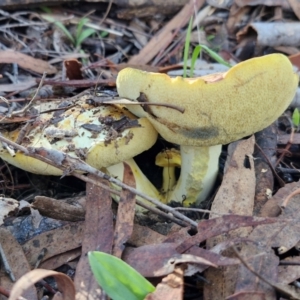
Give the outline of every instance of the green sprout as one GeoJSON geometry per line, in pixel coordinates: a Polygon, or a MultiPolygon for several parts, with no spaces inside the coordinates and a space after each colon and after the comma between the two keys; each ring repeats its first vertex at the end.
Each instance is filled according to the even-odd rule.
{"type": "Polygon", "coordinates": [[[293,125],[298,128],[299,128],[300,122],[300,113],[298,108],[295,108],[294,112],[293,110],[292,119],[293,125]]]}
{"type": "Polygon", "coordinates": [[[73,36],[63,23],[50,16],[46,16],[44,17],[47,21],[51,22],[61,30],[74,46],[76,49],[80,48],[83,41],[90,36],[96,33],[96,29],[88,28],[84,29],[84,27],[89,21],[89,19],[84,17],[80,19],[76,29],[75,36],[73,36]]]}
{"type": "MultiPolygon", "coordinates": [[[[228,67],[232,67],[232,65],[230,64],[214,51],[205,45],[201,44],[195,47],[192,54],[190,70],[190,77],[192,77],[193,76],[195,64],[197,59],[199,55],[201,55],[202,50],[206,52],[210,57],[219,63],[224,65],[228,67]]],[[[186,36],[184,51],[184,71],[183,75],[184,79],[186,77],[187,65],[188,56],[190,45],[190,41],[192,26],[192,17],[191,17],[187,31],[186,36]]]]}
{"type": "Polygon", "coordinates": [[[138,272],[122,260],[112,255],[102,252],[93,251],[88,253],[89,263],[96,280],[101,287],[110,298],[114,300],[143,300],[150,293],[154,292],[155,287],[138,272]]]}

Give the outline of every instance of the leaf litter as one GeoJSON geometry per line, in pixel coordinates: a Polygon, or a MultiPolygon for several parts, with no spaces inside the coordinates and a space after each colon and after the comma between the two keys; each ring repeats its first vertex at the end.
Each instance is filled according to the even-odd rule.
{"type": "MultiPolygon", "coordinates": [[[[282,299],[300,299],[298,287],[299,271],[299,187],[299,132],[291,124],[291,107],[277,124],[263,131],[263,139],[257,135],[224,147],[220,161],[222,180],[203,207],[182,217],[180,208],[171,208],[167,211],[152,210],[147,220],[134,215],[135,202],[139,203],[133,190],[128,190],[125,186],[136,187],[131,168],[125,168],[123,189],[115,193],[121,200],[118,208],[113,204],[106,180],[90,175],[78,174],[63,185],[61,180],[31,175],[6,164],[0,168],[3,177],[1,211],[4,221],[0,228],[1,267],[0,284],[1,299],[16,299],[21,295],[27,299],[39,299],[45,289],[56,299],[96,299],[106,297],[91,273],[86,256],[88,252],[98,250],[118,256],[156,284],[156,290],[145,299],[197,299],[202,296],[206,299],[282,299]],[[80,187],[80,180],[87,182],[80,190],[87,193],[78,203],[75,199],[80,187]],[[18,208],[18,201],[26,199],[31,205],[18,208]],[[56,277],[56,283],[41,280],[48,276],[56,277]],[[34,288],[33,282],[40,282],[34,288]]],[[[43,13],[34,7],[29,10],[11,6],[10,0],[0,4],[1,23],[0,30],[2,34],[0,59],[1,127],[9,131],[32,118],[32,112],[19,109],[34,99],[35,104],[54,99],[78,99],[84,88],[93,87],[89,94],[95,97],[99,90],[113,91],[117,72],[127,66],[158,72],[182,69],[182,55],[188,20],[194,15],[192,42],[195,47],[200,35],[207,46],[217,50],[222,57],[232,63],[273,52],[280,52],[290,56],[294,65],[299,68],[298,60],[299,4],[295,1],[183,1],[157,1],[157,6],[144,9],[144,0],[137,6],[122,7],[119,2],[100,4],[108,11],[104,15],[95,10],[86,14],[75,6],[65,6],[63,18],[61,6],[49,7],[54,22],[50,22],[43,13]],[[97,38],[89,36],[82,40],[75,33],[81,18],[87,16],[90,20],[86,24],[97,31],[97,38]],[[72,44],[61,30],[64,26],[72,36],[82,41],[80,46],[72,44]],[[43,85],[47,85],[47,92],[43,92],[43,85]],[[58,27],[55,22],[62,22],[58,27]]],[[[74,166],[81,165],[84,172],[92,169],[67,157],[69,170],[64,163],[66,156],[61,153],[46,152],[42,148],[35,155],[64,167],[65,175],[72,174],[74,166]]],[[[151,150],[139,159],[149,170],[149,176],[155,181],[160,172],[151,166],[151,150]]],[[[218,67],[203,53],[202,58],[210,63],[210,67],[199,64],[195,72],[207,72],[218,67]]],[[[299,106],[298,92],[290,107],[299,106]]],[[[88,2],[81,2],[85,12],[89,10],[88,2]]]]}

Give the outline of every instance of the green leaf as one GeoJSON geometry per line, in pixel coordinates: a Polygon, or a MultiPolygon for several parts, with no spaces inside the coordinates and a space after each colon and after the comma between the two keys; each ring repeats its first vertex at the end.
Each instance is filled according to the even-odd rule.
{"type": "Polygon", "coordinates": [[[197,59],[200,54],[202,49],[201,46],[196,46],[194,50],[193,51],[191,60],[190,73],[190,77],[193,77],[194,73],[194,69],[195,63],[197,59]]]}
{"type": "Polygon", "coordinates": [[[197,58],[201,52],[203,50],[208,53],[208,55],[219,63],[220,63],[228,67],[232,67],[232,66],[214,51],[205,45],[200,45],[196,46],[193,52],[192,57],[191,63],[190,76],[192,77],[193,75],[195,63],[197,59],[197,58]]]}
{"type": "Polygon", "coordinates": [[[296,107],[292,115],[292,120],[294,125],[298,127],[300,123],[300,115],[298,107],[297,109],[296,107]]]}
{"type": "Polygon", "coordinates": [[[210,49],[210,48],[205,45],[200,45],[201,48],[209,54],[209,56],[219,63],[220,63],[228,67],[232,67],[231,64],[230,64],[226,61],[219,55],[214,51],[210,49]]]}
{"type": "Polygon", "coordinates": [[[140,274],[125,262],[118,258],[109,254],[101,252],[94,251],[88,253],[88,257],[91,268],[94,275],[97,281],[110,298],[114,300],[143,300],[147,295],[155,290],[155,287],[140,274]]]}
{"type": "Polygon", "coordinates": [[[77,26],[76,31],[76,39],[77,41],[80,36],[82,32],[83,27],[89,20],[86,18],[81,18],[77,26]]]}
{"type": "Polygon", "coordinates": [[[67,37],[72,43],[74,45],[75,45],[75,41],[72,35],[69,31],[65,26],[64,24],[59,21],[56,21],[53,17],[49,16],[44,16],[44,19],[48,21],[49,22],[54,23],[67,37]]]}
{"type": "Polygon", "coordinates": [[[186,39],[185,39],[184,56],[184,60],[183,77],[186,78],[187,67],[188,53],[189,55],[190,41],[191,34],[193,19],[193,17],[191,17],[189,23],[187,30],[186,39]]]}
{"type": "Polygon", "coordinates": [[[108,32],[107,31],[103,31],[100,33],[100,37],[103,38],[107,36],[108,36],[108,32]]]}
{"type": "Polygon", "coordinates": [[[91,28],[86,28],[88,29],[83,30],[79,36],[77,36],[76,41],[76,48],[80,46],[83,41],[88,37],[95,33],[96,32],[95,30],[91,28]]]}

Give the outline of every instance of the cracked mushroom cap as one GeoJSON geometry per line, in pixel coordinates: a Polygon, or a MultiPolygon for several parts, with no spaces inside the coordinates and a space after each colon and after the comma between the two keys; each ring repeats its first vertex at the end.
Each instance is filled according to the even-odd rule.
{"type": "Polygon", "coordinates": [[[151,73],[130,68],[126,68],[120,71],[117,78],[117,89],[120,97],[124,97],[135,101],[140,97],[149,102],[157,102],[176,105],[185,109],[184,113],[164,106],[144,105],[144,110],[141,106],[127,105],[128,109],[138,116],[146,116],[163,138],[175,144],[197,146],[210,146],[218,144],[226,144],[252,134],[267,127],[279,117],[289,105],[295,95],[298,84],[298,76],[294,73],[292,65],[287,57],[281,54],[272,54],[261,57],[250,59],[236,65],[225,73],[214,74],[196,78],[184,78],[180,77],[172,78],[165,74],[151,73]]]}
{"type": "MultiPolygon", "coordinates": [[[[55,108],[62,108],[62,110],[49,113],[43,113],[38,116],[29,128],[21,143],[24,147],[44,147],[48,149],[55,149],[66,153],[74,157],[78,157],[97,169],[113,165],[131,158],[148,149],[156,142],[157,136],[157,132],[146,118],[138,118],[127,110],[113,105],[106,105],[94,106],[87,103],[87,97],[83,97],[75,103],[75,106],[70,108],[63,108],[62,103],[58,106],[53,103],[44,104],[41,109],[38,105],[36,109],[42,111],[55,108]]],[[[62,171],[39,160],[26,156],[18,151],[13,158],[0,142],[0,157],[11,164],[30,172],[43,175],[61,175],[62,171]]],[[[15,142],[20,133],[20,128],[13,131],[2,132],[2,135],[15,142]]]]}

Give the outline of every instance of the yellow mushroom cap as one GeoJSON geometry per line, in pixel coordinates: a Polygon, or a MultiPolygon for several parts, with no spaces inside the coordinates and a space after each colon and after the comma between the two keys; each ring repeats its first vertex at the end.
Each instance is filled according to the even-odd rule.
{"type": "Polygon", "coordinates": [[[262,57],[250,59],[236,65],[226,72],[195,78],[186,79],[181,77],[171,78],[167,74],[151,73],[129,68],[124,69],[119,72],[117,79],[117,89],[120,97],[136,100],[142,93],[149,102],[157,102],[176,105],[185,109],[184,113],[164,106],[147,105],[147,110],[135,105],[127,105],[128,109],[139,116],[146,116],[163,138],[171,142],[182,145],[201,146],[210,146],[220,144],[226,144],[252,134],[265,128],[277,119],[289,105],[295,95],[298,84],[298,76],[294,73],[293,68],[288,58],[281,54],[271,54],[262,57]]]}
{"type": "Polygon", "coordinates": [[[180,168],[181,166],[181,158],[180,151],[176,149],[172,148],[173,149],[166,149],[160,152],[156,155],[155,162],[156,165],[162,167],[176,167],[180,168]]]}
{"type": "MultiPolygon", "coordinates": [[[[43,147],[62,151],[74,157],[78,157],[97,169],[110,166],[129,159],[148,149],[156,142],[157,136],[157,132],[146,118],[138,118],[127,110],[111,105],[107,105],[93,106],[86,103],[88,97],[84,96],[76,102],[75,106],[64,111],[56,116],[54,112],[41,114],[35,120],[22,141],[22,145],[26,147],[43,147]]],[[[18,152],[12,157],[0,142],[0,157],[13,165],[30,172],[43,175],[61,175],[62,171],[56,168],[38,160],[27,156],[22,153],[18,152]]],[[[2,132],[2,135],[11,140],[15,141],[20,133],[21,125],[20,128],[10,132],[2,132]]],[[[50,103],[50,109],[57,108],[53,103],[50,103]]],[[[36,109],[41,110],[37,105],[36,109]]],[[[44,105],[42,110],[46,110],[44,105]]]]}

